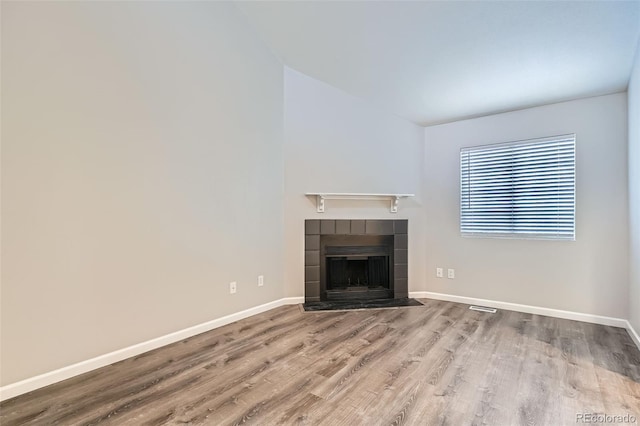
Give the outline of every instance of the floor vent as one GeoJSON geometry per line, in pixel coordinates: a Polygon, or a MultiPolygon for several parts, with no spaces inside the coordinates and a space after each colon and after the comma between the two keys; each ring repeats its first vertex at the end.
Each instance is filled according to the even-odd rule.
{"type": "Polygon", "coordinates": [[[469,309],[477,311],[485,312],[490,313],[496,313],[498,309],[480,306],[477,306],[471,305],[469,308],[469,309]]]}

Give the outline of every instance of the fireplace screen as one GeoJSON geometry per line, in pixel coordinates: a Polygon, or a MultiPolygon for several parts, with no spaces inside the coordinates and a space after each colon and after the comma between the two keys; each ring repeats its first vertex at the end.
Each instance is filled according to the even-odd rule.
{"type": "Polygon", "coordinates": [[[389,289],[389,256],[362,256],[344,257],[336,256],[334,257],[327,257],[327,289],[332,290],[345,289],[357,287],[376,288],[382,288],[389,289]]]}

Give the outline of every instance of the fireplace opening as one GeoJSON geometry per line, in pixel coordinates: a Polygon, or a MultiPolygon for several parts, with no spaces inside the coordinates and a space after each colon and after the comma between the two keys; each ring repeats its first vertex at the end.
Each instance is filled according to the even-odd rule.
{"type": "Polygon", "coordinates": [[[326,279],[328,300],[363,298],[370,299],[389,298],[393,297],[390,287],[389,264],[389,256],[326,256],[326,267],[327,275],[326,279]]]}
{"type": "Polygon", "coordinates": [[[320,272],[321,290],[321,300],[365,300],[394,298],[393,273],[394,235],[378,235],[374,236],[364,235],[321,236],[321,268],[320,272]]]}

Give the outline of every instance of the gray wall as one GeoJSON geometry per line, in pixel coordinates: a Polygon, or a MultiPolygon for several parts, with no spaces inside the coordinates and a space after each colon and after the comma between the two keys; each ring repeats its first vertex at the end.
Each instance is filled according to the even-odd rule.
{"type": "Polygon", "coordinates": [[[422,186],[422,174],[424,143],[423,128],[389,113],[317,80],[285,67],[285,269],[286,291],[289,296],[304,296],[304,219],[409,219],[409,291],[424,290],[424,271],[425,243],[422,186]],[[401,200],[398,214],[390,213],[388,201],[326,201],[325,213],[316,213],[315,197],[305,197],[305,192],[325,192],[374,193],[414,193],[417,197],[401,200]]]}
{"type": "Polygon", "coordinates": [[[623,93],[544,106],[426,128],[425,183],[425,211],[427,219],[427,286],[429,291],[622,318],[627,318],[629,313],[628,298],[627,113],[627,94],[623,93]],[[462,238],[459,231],[459,151],[461,147],[555,135],[577,133],[576,242],[534,240],[462,238]],[[435,277],[435,267],[456,268],[456,278],[452,280],[435,277]]]}
{"type": "Polygon", "coordinates": [[[220,3],[136,2],[100,3],[94,2],[2,2],[2,302],[1,310],[2,384],[7,384],[283,297],[283,208],[283,67],[246,24],[233,5],[220,3]],[[238,281],[237,295],[229,295],[228,282],[238,281]],[[256,275],[265,274],[266,286],[257,288],[256,275]]]}
{"type": "Polygon", "coordinates": [[[635,62],[628,90],[628,112],[629,116],[628,141],[629,192],[630,256],[630,292],[629,303],[630,321],[636,332],[640,334],[640,40],[635,55],[635,62]]]}

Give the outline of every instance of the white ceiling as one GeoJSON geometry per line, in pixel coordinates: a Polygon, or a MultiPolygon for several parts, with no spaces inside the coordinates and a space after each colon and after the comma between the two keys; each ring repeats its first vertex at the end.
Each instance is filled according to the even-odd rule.
{"type": "Polygon", "coordinates": [[[555,1],[513,1],[505,2],[471,1],[380,2],[286,1],[240,2],[236,4],[270,47],[288,66],[383,107],[388,110],[422,125],[427,125],[589,96],[611,93],[627,89],[635,48],[640,35],[640,0],[630,1],[563,2],[555,1]]]}

